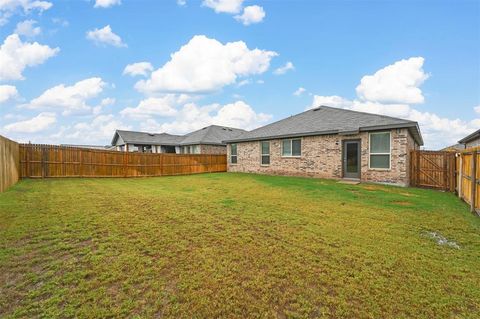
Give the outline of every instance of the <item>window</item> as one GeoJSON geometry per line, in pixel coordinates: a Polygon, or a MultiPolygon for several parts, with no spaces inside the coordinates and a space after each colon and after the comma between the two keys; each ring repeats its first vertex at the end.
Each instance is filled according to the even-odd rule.
{"type": "Polygon", "coordinates": [[[282,141],[282,156],[287,157],[297,157],[301,156],[301,139],[286,139],[282,141]]]}
{"type": "Polygon", "coordinates": [[[269,165],[270,163],[270,142],[266,141],[262,141],[261,143],[260,141],[261,153],[261,165],[269,165]]]}
{"type": "Polygon", "coordinates": [[[390,156],[391,158],[390,149],[390,132],[382,132],[378,133],[370,133],[370,156],[369,167],[376,169],[390,169],[390,156]]]}
{"type": "Polygon", "coordinates": [[[200,154],[200,149],[199,145],[193,145],[192,148],[192,153],[195,154],[200,154]]]}
{"type": "Polygon", "coordinates": [[[230,163],[232,164],[236,164],[237,162],[237,144],[231,144],[230,147],[230,163]]]}

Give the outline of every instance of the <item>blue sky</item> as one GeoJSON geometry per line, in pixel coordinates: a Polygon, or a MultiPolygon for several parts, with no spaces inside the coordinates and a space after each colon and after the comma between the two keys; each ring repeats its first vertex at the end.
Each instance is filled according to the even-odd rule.
{"type": "Polygon", "coordinates": [[[428,149],[449,145],[480,127],[480,1],[348,1],[174,0],[150,1],[108,0],[48,1],[10,0],[0,4],[0,134],[16,140],[49,143],[108,144],[116,128],[176,133],[184,133],[211,124],[227,125],[251,129],[321,104],[418,120],[428,149]]]}

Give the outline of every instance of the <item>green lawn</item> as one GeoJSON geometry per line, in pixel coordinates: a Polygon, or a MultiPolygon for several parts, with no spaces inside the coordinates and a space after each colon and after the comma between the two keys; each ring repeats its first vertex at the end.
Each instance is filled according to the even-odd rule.
{"type": "Polygon", "coordinates": [[[0,195],[0,318],[61,317],[226,318],[480,318],[480,219],[471,214],[467,206],[452,194],[428,190],[390,187],[369,184],[346,185],[327,180],[223,173],[188,176],[131,179],[70,179],[24,180],[0,195]],[[435,232],[458,244],[460,248],[438,244],[429,232],[435,232]]]}

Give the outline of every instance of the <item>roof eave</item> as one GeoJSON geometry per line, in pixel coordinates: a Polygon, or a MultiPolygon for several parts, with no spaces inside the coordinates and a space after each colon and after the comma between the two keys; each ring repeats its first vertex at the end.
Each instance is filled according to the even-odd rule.
{"type": "Polygon", "coordinates": [[[421,134],[420,129],[417,122],[412,121],[410,122],[402,123],[386,125],[381,125],[364,127],[360,128],[360,131],[371,131],[389,129],[401,128],[416,129],[412,133],[413,136],[417,143],[421,146],[425,145],[424,144],[423,138],[421,134]]]}
{"type": "Polygon", "coordinates": [[[222,146],[226,146],[226,143],[208,142],[192,142],[194,143],[189,142],[187,143],[179,143],[178,145],[182,146],[197,145],[205,145],[222,146]]]}
{"type": "Polygon", "coordinates": [[[337,134],[340,132],[337,130],[333,130],[329,131],[322,131],[314,132],[298,133],[288,134],[276,135],[263,137],[257,138],[259,137],[253,138],[246,138],[242,139],[242,138],[226,140],[222,141],[225,143],[243,142],[254,141],[268,140],[275,139],[289,138],[296,137],[312,136],[337,134]]]}
{"type": "Polygon", "coordinates": [[[478,130],[458,141],[458,143],[463,144],[465,144],[469,142],[475,138],[476,137],[480,136],[480,130],[478,130]]]}
{"type": "Polygon", "coordinates": [[[379,125],[373,126],[361,127],[357,130],[345,131],[334,130],[310,132],[302,133],[286,134],[270,136],[263,137],[249,138],[243,138],[224,140],[223,143],[230,143],[241,142],[256,141],[287,138],[295,137],[312,136],[329,135],[333,135],[337,134],[342,135],[347,135],[356,134],[359,132],[382,130],[400,128],[415,128],[418,133],[415,139],[419,145],[423,145],[423,140],[420,133],[417,122],[405,122],[407,123],[402,123],[386,125],[379,125]]]}

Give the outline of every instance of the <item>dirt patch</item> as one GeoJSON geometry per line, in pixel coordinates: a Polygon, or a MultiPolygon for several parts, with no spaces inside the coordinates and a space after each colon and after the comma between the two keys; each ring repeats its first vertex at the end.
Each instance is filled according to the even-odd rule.
{"type": "Polygon", "coordinates": [[[452,247],[450,248],[460,249],[460,247],[455,241],[451,240],[448,239],[439,233],[438,232],[430,231],[429,231],[424,233],[425,235],[426,236],[436,241],[438,245],[452,247]]]}

